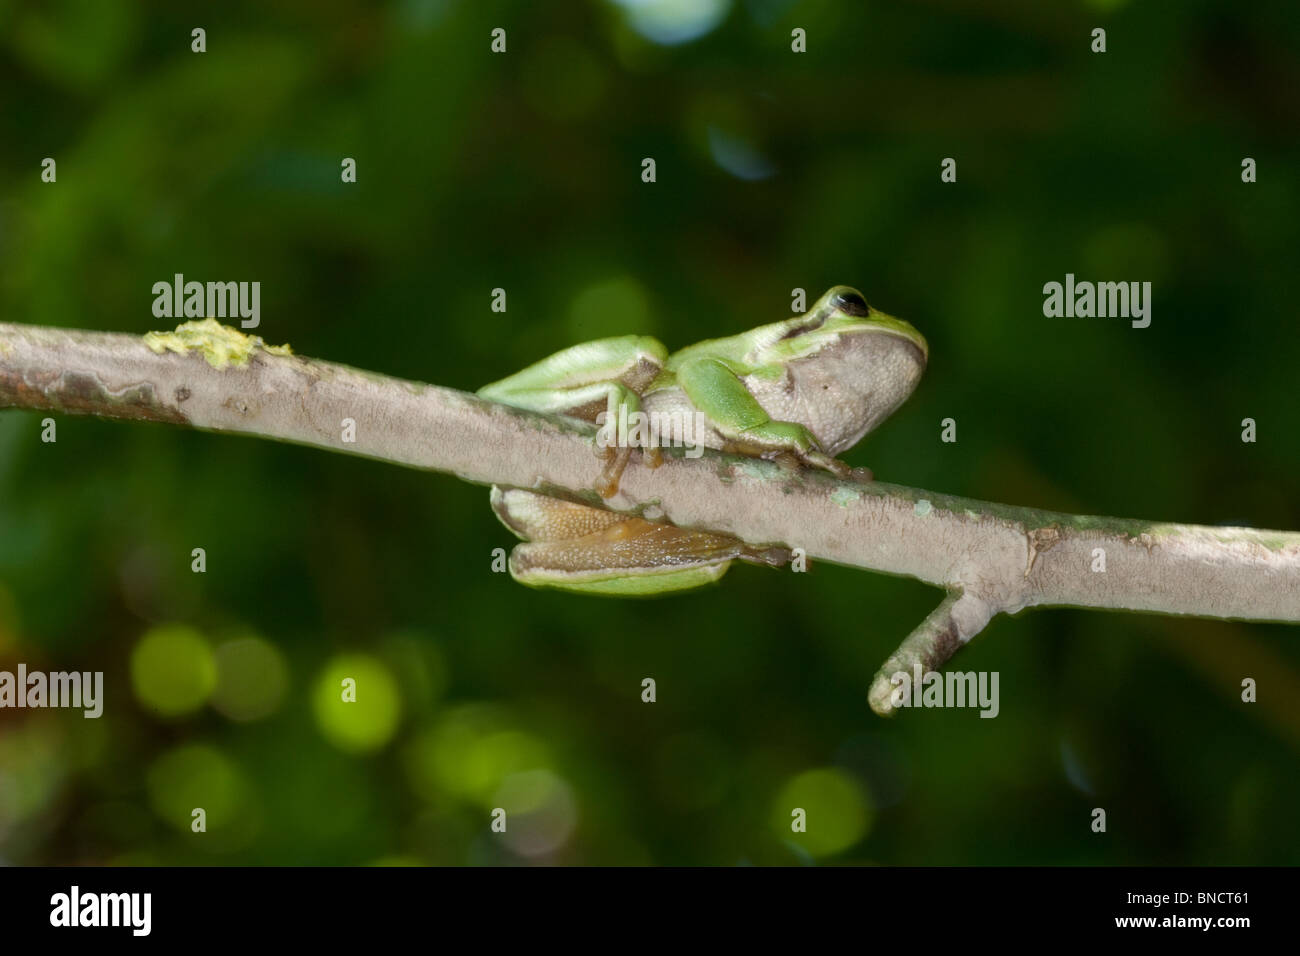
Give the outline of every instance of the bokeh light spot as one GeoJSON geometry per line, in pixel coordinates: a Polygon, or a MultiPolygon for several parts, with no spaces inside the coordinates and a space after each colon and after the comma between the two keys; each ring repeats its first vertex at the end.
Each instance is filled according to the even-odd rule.
{"type": "Polygon", "coordinates": [[[68,747],[58,724],[48,720],[34,720],[6,728],[0,734],[0,860],[6,859],[3,849],[16,831],[30,824],[30,819],[58,805],[58,797],[68,775],[66,754],[68,747]]]}
{"type": "Polygon", "coordinates": [[[133,649],[130,664],[132,684],[136,697],[146,708],[166,717],[175,717],[193,712],[203,705],[216,687],[217,673],[215,659],[211,647],[199,632],[185,625],[163,625],[147,631],[133,649]]]}
{"type": "Polygon", "coordinates": [[[710,32],[724,20],[730,8],[730,0],[613,0],[624,9],[629,26],[640,35],[660,45],[676,45],[692,41],[710,32]]]}
{"type": "Polygon", "coordinates": [[[223,642],[216,650],[217,685],[211,699],[213,706],[230,719],[243,722],[260,719],[274,712],[282,701],[288,687],[288,668],[280,651],[273,645],[257,637],[244,637],[223,642]]]}
{"type": "Polygon", "coordinates": [[[397,728],[401,712],[400,696],[396,682],[386,666],[370,656],[357,654],[337,657],[331,661],[316,683],[313,695],[313,708],[318,725],[323,735],[338,748],[350,753],[364,753],[376,750],[388,743],[397,728]]]}
{"type": "Polygon", "coordinates": [[[566,782],[549,770],[539,769],[509,775],[503,781],[492,802],[507,812],[507,829],[503,835],[506,843],[517,853],[531,858],[553,853],[568,841],[577,824],[577,809],[572,790],[566,782]]]}
{"type": "Polygon", "coordinates": [[[807,850],[814,857],[829,856],[851,847],[864,837],[870,825],[870,806],[859,784],[848,774],[833,768],[821,768],[802,773],[791,779],[780,792],[773,806],[772,825],[780,840],[793,842],[807,850]],[[806,832],[800,833],[791,830],[793,808],[803,808],[806,813],[806,832]]]}
{"type": "Polygon", "coordinates": [[[231,823],[245,798],[245,784],[241,774],[229,758],[211,746],[200,744],[183,745],[164,754],[152,764],[147,773],[147,786],[150,804],[159,817],[181,830],[190,832],[194,820],[193,811],[200,807],[205,813],[207,831],[231,823]]]}
{"type": "Polygon", "coordinates": [[[589,285],[574,298],[569,308],[567,332],[574,340],[589,340],[632,333],[649,335],[650,310],[647,296],[640,282],[629,276],[620,276],[589,285]]]}
{"type": "Polygon", "coordinates": [[[508,775],[549,768],[550,759],[546,746],[532,735],[513,728],[504,712],[482,705],[469,705],[452,710],[434,727],[420,736],[407,754],[407,768],[416,789],[427,799],[435,802],[442,794],[452,794],[486,807],[496,806],[493,797],[508,775]]]}
{"type": "Polygon", "coordinates": [[[774,174],[776,169],[773,163],[751,143],[739,136],[718,127],[710,126],[707,131],[710,152],[717,165],[738,178],[748,181],[755,181],[768,178],[774,174]]]}

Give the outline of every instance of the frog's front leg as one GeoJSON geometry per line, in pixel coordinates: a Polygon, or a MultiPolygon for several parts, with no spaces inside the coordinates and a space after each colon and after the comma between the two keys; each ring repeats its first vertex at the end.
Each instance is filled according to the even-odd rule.
{"type": "Polygon", "coordinates": [[[617,494],[622,475],[630,459],[633,446],[628,435],[623,432],[624,426],[632,422],[634,413],[639,412],[641,406],[640,397],[637,393],[617,383],[610,383],[604,420],[596,419],[602,427],[596,438],[597,454],[604,458],[605,464],[595,486],[602,498],[610,498],[617,494]]]}
{"type": "Polygon", "coordinates": [[[492,487],[491,506],[502,522],[523,540],[510,554],[509,567],[513,579],[528,586],[557,588],[576,592],[620,596],[654,596],[698,587],[720,579],[735,558],[771,565],[785,564],[789,556],[783,549],[752,549],[736,538],[679,528],[523,490],[492,487]]]}
{"type": "Polygon", "coordinates": [[[823,452],[811,430],[799,422],[774,420],[754,397],[743,382],[725,362],[710,358],[687,363],[677,371],[677,381],[693,405],[706,415],[715,429],[740,452],[773,455],[789,454],[806,464],[825,469],[842,478],[852,471],[847,464],[823,452]]]}

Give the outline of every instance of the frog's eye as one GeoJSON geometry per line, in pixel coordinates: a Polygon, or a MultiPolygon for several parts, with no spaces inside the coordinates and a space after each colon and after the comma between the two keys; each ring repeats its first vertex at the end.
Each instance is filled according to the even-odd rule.
{"type": "Polygon", "coordinates": [[[832,301],[833,306],[836,310],[848,315],[859,317],[866,317],[870,315],[871,310],[864,298],[857,290],[847,287],[840,287],[836,291],[832,301]]]}

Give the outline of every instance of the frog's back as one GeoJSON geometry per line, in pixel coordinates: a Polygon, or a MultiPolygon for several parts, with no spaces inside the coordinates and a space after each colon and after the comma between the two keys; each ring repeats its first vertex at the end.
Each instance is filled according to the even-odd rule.
{"type": "Polygon", "coordinates": [[[701,358],[716,358],[736,366],[746,366],[754,364],[756,356],[764,349],[807,328],[810,323],[809,315],[803,315],[757,327],[731,336],[701,341],[670,354],[666,368],[674,372],[688,362],[701,358]]]}

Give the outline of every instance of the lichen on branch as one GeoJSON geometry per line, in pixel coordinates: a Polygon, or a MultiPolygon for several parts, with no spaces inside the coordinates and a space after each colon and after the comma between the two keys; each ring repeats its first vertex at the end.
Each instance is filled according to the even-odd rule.
{"type": "Polygon", "coordinates": [[[289,356],[293,353],[288,345],[267,346],[260,337],[247,335],[236,329],[223,325],[212,318],[184,323],[171,332],[148,332],[143,337],[144,344],[157,354],[167,351],[182,355],[192,351],[202,355],[213,368],[222,369],[232,365],[242,367],[246,366],[255,350],[260,349],[271,355],[289,356]]]}

